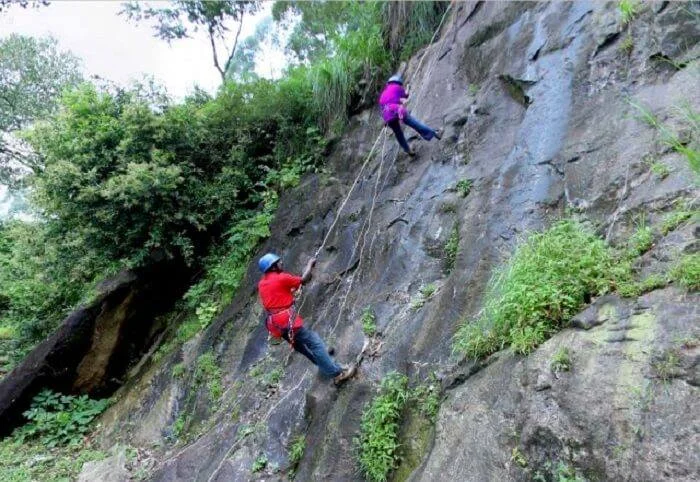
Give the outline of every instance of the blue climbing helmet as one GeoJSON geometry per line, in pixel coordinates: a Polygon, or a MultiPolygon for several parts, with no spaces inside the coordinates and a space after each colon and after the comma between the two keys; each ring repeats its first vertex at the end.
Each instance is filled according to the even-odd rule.
{"type": "Polygon", "coordinates": [[[402,85],[403,85],[403,78],[401,74],[396,74],[394,75],[393,75],[388,79],[387,83],[396,83],[402,85]]]}
{"type": "Polygon", "coordinates": [[[262,273],[266,273],[271,267],[281,259],[278,255],[271,253],[267,253],[259,259],[258,264],[259,269],[262,273]]]}

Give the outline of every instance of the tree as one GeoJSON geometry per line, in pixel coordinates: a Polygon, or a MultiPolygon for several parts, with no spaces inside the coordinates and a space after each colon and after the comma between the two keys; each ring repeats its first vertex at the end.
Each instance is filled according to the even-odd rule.
{"type": "Polygon", "coordinates": [[[33,1],[25,0],[0,0],[0,13],[8,9],[13,5],[17,5],[23,8],[30,6],[35,7],[45,6],[49,4],[49,0],[37,0],[33,1]]]}
{"type": "Polygon", "coordinates": [[[236,1],[177,0],[164,7],[154,7],[134,1],[124,4],[121,14],[125,14],[129,20],[139,22],[143,20],[151,20],[155,22],[154,28],[156,36],[169,42],[179,39],[191,37],[191,31],[197,31],[201,28],[206,30],[211,46],[214,66],[220,74],[223,83],[231,66],[236,50],[243,23],[244,15],[256,12],[260,3],[256,1],[236,1]],[[226,48],[229,32],[227,24],[232,21],[238,23],[232,47],[226,48]],[[222,44],[225,51],[223,57],[219,52],[219,47],[217,43],[222,44]]]}
{"type": "Polygon", "coordinates": [[[23,148],[18,141],[11,138],[9,134],[26,127],[31,123],[55,112],[59,98],[63,91],[78,84],[81,80],[79,59],[69,52],[59,51],[55,38],[39,39],[13,34],[0,41],[0,182],[15,188],[22,176],[28,170],[35,172],[42,167],[40,162],[31,152],[23,148]]]}

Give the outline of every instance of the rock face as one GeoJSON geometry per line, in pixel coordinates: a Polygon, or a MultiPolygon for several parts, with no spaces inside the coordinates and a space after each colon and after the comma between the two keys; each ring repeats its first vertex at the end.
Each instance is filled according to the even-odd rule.
{"type": "Polygon", "coordinates": [[[33,350],[22,363],[0,381],[0,435],[7,435],[22,419],[22,413],[27,409],[32,398],[44,387],[64,393],[86,393],[99,398],[108,396],[121,385],[127,369],[153,342],[154,336],[161,327],[155,321],[156,316],[171,308],[173,302],[183,291],[189,279],[188,270],[182,268],[179,263],[163,262],[154,266],[151,271],[137,273],[125,271],[101,284],[100,293],[96,300],[68,316],[56,333],[33,350]]]}
{"type": "Polygon", "coordinates": [[[378,332],[357,378],[338,390],[316,376],[314,367],[284,346],[268,346],[255,291],[258,275],[253,264],[232,304],[204,333],[161,363],[147,364],[118,393],[118,403],[103,416],[102,444],[109,446],[119,441],[144,447],[158,445],[158,464],[149,477],[158,481],[284,480],[292,467],[298,480],[360,480],[353,444],[363,408],[385,374],[399,370],[417,384],[435,371],[443,380],[442,404],[434,430],[421,428],[419,417],[408,416],[402,427],[402,461],[395,474],[398,480],[557,480],[577,476],[595,480],[696,480],[700,477],[698,407],[698,295],[670,285],[633,300],[609,296],[596,300],[564,330],[526,358],[503,351],[478,364],[454,358],[450,341],[461,321],[476,318],[489,277],[527,231],[540,229],[571,212],[585,219],[612,244],[624,245],[642,216],[655,233],[654,247],[635,264],[641,274],[666,273],[680,253],[697,251],[698,226],[688,223],[664,235],[659,229],[665,214],[697,196],[697,182],[684,157],[669,148],[658,131],[639,120],[636,105],[646,105],[663,123],[688,131],[672,114],[675,105],[700,106],[697,3],[651,2],[628,26],[621,26],[616,5],[597,2],[457,2],[437,41],[416,56],[408,65],[413,114],[433,126],[446,128],[442,142],[414,141],[419,155],[411,160],[398,152],[394,138],[381,133],[381,121],[374,110],[356,116],[328,160],[334,177],[317,174],[283,197],[271,238],[261,250],[280,252],[288,269],[297,270],[322,245],[314,281],[306,289],[299,307],[308,324],[335,348],[339,361],[353,360],[365,343],[360,314],[370,304],[377,316],[378,332]],[[217,397],[196,372],[197,356],[212,352],[222,370],[223,395],[217,397]],[[293,437],[306,436],[306,451],[294,468],[288,454],[293,437]],[[552,371],[552,356],[567,347],[572,361],[569,371],[552,371]],[[452,270],[447,269],[445,246],[456,231],[459,249],[452,270]],[[670,174],[659,177],[649,168],[655,161],[665,164],[670,174]],[[429,299],[419,300],[421,287],[433,283],[436,289],[429,299]],[[464,198],[455,185],[465,179],[474,183],[464,198]],[[181,377],[172,376],[174,364],[188,368],[181,377]],[[284,369],[278,381],[265,376],[276,368],[284,369]],[[374,145],[376,153],[364,170],[360,169],[374,145]],[[351,186],[348,202],[339,210],[351,186]]]}

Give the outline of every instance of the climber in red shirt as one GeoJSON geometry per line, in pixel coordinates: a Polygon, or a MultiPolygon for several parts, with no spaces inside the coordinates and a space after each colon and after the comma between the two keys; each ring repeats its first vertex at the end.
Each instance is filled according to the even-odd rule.
{"type": "Polygon", "coordinates": [[[342,367],[329,355],[325,345],[317,333],[303,326],[303,320],[296,310],[294,303],[294,294],[302,285],[311,279],[311,272],[316,261],[315,257],[309,260],[301,277],[283,271],[281,258],[275,254],[269,253],[261,257],[258,263],[259,268],[263,275],[258,284],[258,290],[261,302],[266,312],[266,327],[271,336],[278,338],[283,338],[291,344],[295,350],[305,356],[318,367],[321,374],[327,377],[332,377],[337,385],[355,375],[356,366],[342,367]]]}

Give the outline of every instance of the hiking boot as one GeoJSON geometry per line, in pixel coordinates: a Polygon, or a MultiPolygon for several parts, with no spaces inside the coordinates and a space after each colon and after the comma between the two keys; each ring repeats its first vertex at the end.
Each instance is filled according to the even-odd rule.
{"type": "Polygon", "coordinates": [[[437,129],[435,132],[434,137],[439,140],[441,140],[442,139],[443,129],[437,129]]]}
{"type": "Polygon", "coordinates": [[[416,155],[416,153],[414,149],[410,149],[407,153],[410,157],[415,157],[416,155]]]}
{"type": "Polygon", "coordinates": [[[327,349],[327,353],[331,356],[333,356],[335,354],[335,350],[334,347],[330,347],[327,349]]]}
{"type": "Polygon", "coordinates": [[[343,367],[342,372],[333,379],[334,383],[336,386],[340,385],[344,382],[351,378],[355,375],[357,371],[357,367],[353,363],[353,365],[343,367]]]}

